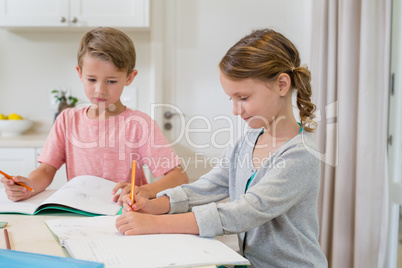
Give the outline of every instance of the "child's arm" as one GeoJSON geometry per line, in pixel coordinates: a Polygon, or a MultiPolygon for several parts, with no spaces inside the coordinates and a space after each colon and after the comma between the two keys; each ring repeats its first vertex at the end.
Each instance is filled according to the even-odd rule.
{"type": "Polygon", "coordinates": [[[133,206],[128,194],[123,198],[124,204],[123,214],[117,218],[116,223],[117,228],[122,234],[127,235],[151,234],[158,233],[174,233],[195,234],[199,234],[199,230],[194,213],[191,212],[182,214],[160,215],[155,215],[145,214],[143,213],[159,214],[164,214],[170,212],[170,200],[168,196],[164,196],[150,200],[142,197],[136,196],[136,202],[133,206]],[[142,213],[134,212],[131,210],[133,209],[142,213]]]}
{"type": "Polygon", "coordinates": [[[167,173],[160,179],[152,183],[139,187],[139,190],[137,194],[143,197],[150,198],[155,198],[158,192],[184,184],[188,184],[188,176],[182,167],[178,165],[167,173]]]}
{"type": "Polygon", "coordinates": [[[133,212],[128,212],[130,213],[125,213],[117,218],[116,223],[116,227],[121,234],[128,235],[153,234],[161,233],[170,234],[174,233],[187,234],[199,234],[199,230],[194,213],[190,212],[182,214],[156,215],[152,215],[133,212]]]}
{"type": "Polygon", "coordinates": [[[30,191],[24,187],[16,184],[14,181],[3,177],[1,180],[5,187],[8,198],[13,201],[19,201],[27,199],[32,196],[44,190],[49,186],[52,181],[57,170],[53,167],[47,164],[42,163],[38,168],[31,172],[27,178],[19,176],[14,176],[13,179],[18,182],[21,182],[31,187],[35,191],[30,191]]]}

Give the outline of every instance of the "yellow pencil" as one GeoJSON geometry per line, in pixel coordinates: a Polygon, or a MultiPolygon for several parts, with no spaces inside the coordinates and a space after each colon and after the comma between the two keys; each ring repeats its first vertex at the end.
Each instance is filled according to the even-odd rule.
{"type": "Polygon", "coordinates": [[[136,165],[136,161],[133,161],[132,166],[132,171],[131,186],[131,190],[130,197],[132,201],[133,205],[134,204],[135,188],[135,181],[136,165]]]}

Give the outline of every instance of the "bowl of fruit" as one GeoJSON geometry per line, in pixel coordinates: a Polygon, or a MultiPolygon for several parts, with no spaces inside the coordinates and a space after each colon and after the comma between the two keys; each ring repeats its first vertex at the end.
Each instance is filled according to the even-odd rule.
{"type": "Polygon", "coordinates": [[[26,119],[17,114],[13,113],[12,113],[7,116],[3,114],[0,114],[0,132],[1,136],[17,136],[22,134],[32,126],[33,122],[32,120],[26,119]]]}

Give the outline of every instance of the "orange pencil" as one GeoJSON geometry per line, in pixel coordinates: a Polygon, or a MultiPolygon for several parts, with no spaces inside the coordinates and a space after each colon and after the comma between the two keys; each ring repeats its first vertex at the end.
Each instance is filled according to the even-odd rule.
{"type": "Polygon", "coordinates": [[[13,178],[9,175],[0,170],[0,174],[4,175],[7,178],[14,181],[17,184],[22,186],[26,188],[30,191],[33,191],[33,189],[25,184],[21,182],[17,182],[13,180],[13,178]]]}
{"type": "Polygon", "coordinates": [[[131,184],[131,188],[130,199],[131,199],[133,204],[134,204],[135,188],[135,181],[136,165],[136,161],[133,161],[132,166],[132,173],[131,184]]]}

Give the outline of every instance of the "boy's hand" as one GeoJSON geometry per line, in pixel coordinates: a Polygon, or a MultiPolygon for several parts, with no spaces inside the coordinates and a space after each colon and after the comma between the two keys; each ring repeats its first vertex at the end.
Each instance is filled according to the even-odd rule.
{"type": "Polygon", "coordinates": [[[118,217],[116,221],[116,227],[121,234],[128,235],[152,234],[157,232],[157,225],[155,224],[158,216],[133,212],[128,212],[130,213],[125,213],[118,217]]]}
{"type": "MultiPolygon", "coordinates": [[[[120,182],[115,185],[115,186],[112,191],[112,194],[116,196],[113,197],[113,201],[118,203],[118,205],[122,205],[123,203],[122,197],[126,195],[131,193],[131,183],[120,182]],[[117,193],[120,189],[122,190],[118,193],[117,193]]],[[[136,186],[135,189],[135,194],[142,197],[149,199],[151,198],[151,193],[145,188],[140,186],[136,186]]]]}
{"type": "Polygon", "coordinates": [[[131,191],[131,184],[123,182],[120,182],[116,184],[112,191],[113,196],[114,194],[113,201],[118,203],[118,205],[122,206],[122,197],[125,195],[130,193],[131,191]],[[121,189],[121,190],[117,195],[116,193],[121,189]]]}
{"type": "Polygon", "coordinates": [[[13,180],[11,180],[5,177],[2,177],[0,181],[4,184],[6,194],[11,201],[19,201],[27,199],[33,195],[33,193],[23,186],[17,184],[14,182],[21,182],[32,188],[33,188],[33,182],[30,180],[24,177],[18,176],[13,176],[13,180]]]}

